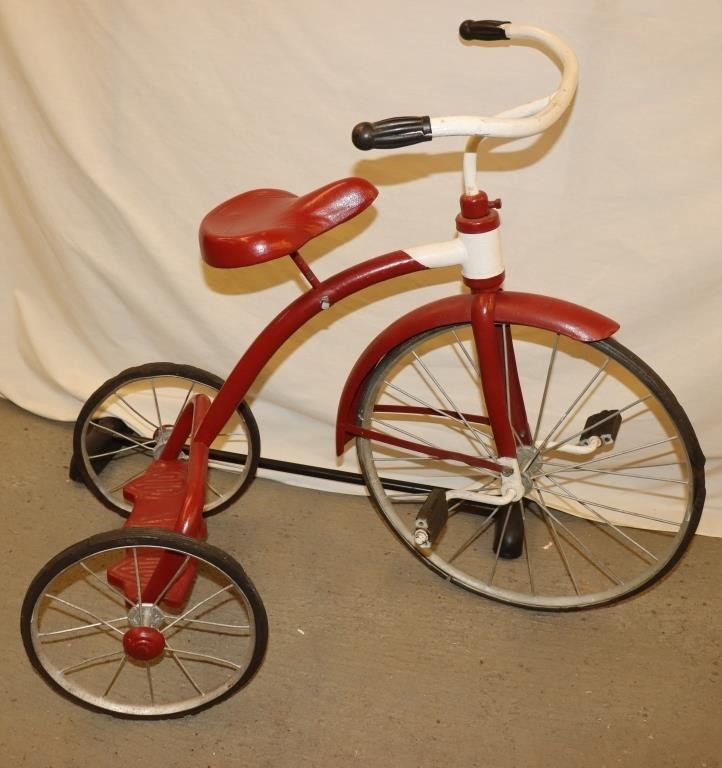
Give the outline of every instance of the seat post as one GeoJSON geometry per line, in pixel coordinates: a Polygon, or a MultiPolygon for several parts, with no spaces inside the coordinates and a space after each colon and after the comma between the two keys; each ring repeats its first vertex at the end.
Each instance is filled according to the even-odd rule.
{"type": "Polygon", "coordinates": [[[294,251],[290,256],[299,270],[313,288],[318,287],[320,282],[306,261],[302,257],[298,251],[294,251]]]}

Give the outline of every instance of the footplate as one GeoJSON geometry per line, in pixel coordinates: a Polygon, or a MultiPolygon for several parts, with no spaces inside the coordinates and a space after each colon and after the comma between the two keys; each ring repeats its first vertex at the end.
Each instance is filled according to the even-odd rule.
{"type": "MultiPolygon", "coordinates": [[[[118,564],[108,569],[107,576],[109,583],[120,589],[130,602],[154,602],[160,598],[168,608],[180,608],[186,601],[195,577],[195,565],[190,562],[183,566],[183,557],[169,551],[146,551],[142,549],[130,550],[118,564]],[[137,593],[140,584],[140,597],[137,593]]],[[[172,531],[176,531],[180,512],[187,496],[188,462],[184,460],[158,460],[152,463],[143,475],[127,484],[123,490],[124,496],[135,505],[124,527],[129,528],[144,527],[172,531]]],[[[205,520],[199,515],[196,538],[205,538],[206,532],[205,520]]]]}

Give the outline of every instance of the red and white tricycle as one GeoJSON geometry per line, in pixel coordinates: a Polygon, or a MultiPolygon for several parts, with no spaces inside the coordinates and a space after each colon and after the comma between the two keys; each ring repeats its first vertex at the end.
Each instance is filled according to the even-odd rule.
{"type": "Polygon", "coordinates": [[[221,701],[247,684],[261,663],[268,639],[267,617],[259,595],[235,558],[206,542],[206,517],[234,504],[254,478],[260,457],[259,430],[244,397],[273,354],[305,322],[368,286],[422,270],[457,265],[466,291],[423,305],[395,321],[368,345],[348,376],[338,407],[336,446],[339,454],[354,439],[365,484],[385,522],[409,551],[440,576],[474,593],[532,609],[565,610],[604,605],[641,591],[669,571],[682,554],[697,526],[704,500],[704,458],[688,419],[670,390],[648,366],[613,338],[619,324],[597,312],[559,299],[503,290],[504,271],[499,236],[499,200],[491,200],[477,186],[476,153],[484,137],[523,138],[546,130],[568,109],[577,85],[577,58],[561,40],[539,29],[502,22],[476,21],[460,25],[463,39],[522,41],[546,49],[561,66],[561,83],[553,94],[495,116],[403,117],[356,125],[352,141],[362,150],[394,148],[447,136],[469,136],[463,159],[463,192],[453,240],[389,252],[320,281],[299,253],[307,242],[364,211],[378,195],[373,185],[362,178],[346,178],[300,196],[278,189],[252,190],[222,203],[205,217],[200,228],[203,258],[217,268],[240,268],[288,256],[308,282],[310,288],[275,317],[249,347],[224,382],[208,372],[175,363],[152,363],[123,371],[92,394],[80,412],[74,432],[73,470],[102,503],[128,518],[123,528],[82,540],[50,560],[30,585],[22,610],[22,638],[32,663],[53,688],[81,705],[121,717],[154,718],[186,715],[221,701]]]}

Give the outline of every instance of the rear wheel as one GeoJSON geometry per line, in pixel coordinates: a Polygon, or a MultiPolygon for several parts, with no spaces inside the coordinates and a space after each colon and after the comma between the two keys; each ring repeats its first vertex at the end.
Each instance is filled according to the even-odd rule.
{"type": "MultiPolygon", "coordinates": [[[[124,516],[129,516],[133,504],[123,496],[123,488],[131,480],[141,475],[162,450],[181,411],[193,396],[205,393],[212,401],[224,382],[209,372],[194,367],[169,363],[151,363],[125,370],[105,383],[89,397],[78,416],[74,430],[72,476],[83,482],[103,504],[124,516]]],[[[244,401],[211,444],[204,515],[219,512],[235,502],[254,478],[260,454],[260,438],[254,417],[244,401]]]]}
{"type": "Polygon", "coordinates": [[[32,665],[56,691],[83,707],[120,717],[153,719],[179,716],[197,712],[225,699],[248,683],[264,658],[268,635],[267,617],[259,596],[238,562],[214,546],[174,533],[144,529],[127,529],[98,535],[73,545],[55,557],[39,572],[29,587],[22,607],[21,626],[23,641],[32,665]],[[145,584],[149,572],[162,556],[175,558],[156,600],[140,601],[136,585],[145,584]]]}
{"type": "Polygon", "coordinates": [[[401,343],[379,363],[366,384],[357,421],[375,436],[356,439],[364,479],[382,516],[404,544],[432,570],[467,589],[498,600],[530,608],[567,610],[609,603],[641,590],[661,578],[681,556],[698,524],[704,500],[704,459],[689,421],[671,392],[651,369],[613,339],[583,344],[551,332],[510,325],[510,343],[505,353],[507,370],[515,357],[529,433],[525,439],[517,432],[517,453],[526,492],[523,500],[503,507],[474,502],[473,493],[499,493],[500,475],[447,456],[452,452],[476,459],[497,459],[496,449],[484,408],[471,326],[467,324],[436,328],[401,343]],[[448,514],[425,550],[419,548],[419,528],[428,524],[419,511],[433,489],[443,488],[448,499],[448,514]],[[597,448],[579,445],[597,432],[605,438],[597,448]],[[466,490],[466,500],[453,495],[466,490]]]}

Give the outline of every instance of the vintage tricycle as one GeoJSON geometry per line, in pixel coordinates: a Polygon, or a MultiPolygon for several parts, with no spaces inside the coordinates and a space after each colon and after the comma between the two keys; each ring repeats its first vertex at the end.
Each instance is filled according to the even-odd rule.
{"type": "Polygon", "coordinates": [[[261,663],[268,639],[267,617],[259,595],[235,558],[206,542],[206,517],[234,504],[255,477],[260,455],[259,430],[244,397],[271,356],[306,321],[368,286],[422,270],[458,265],[465,291],[424,305],[396,320],[370,343],[351,371],[340,398],[335,438],[339,455],[355,439],[363,480],[384,521],[410,552],[441,577],[474,593],[535,610],[566,610],[603,605],[639,592],[667,573],[683,553],[697,526],[704,500],[704,458],[687,417],[669,389],[649,367],[612,337],[619,325],[601,314],[559,299],[503,290],[504,270],[499,240],[500,200],[491,200],[477,187],[476,150],[484,137],[523,138],[545,131],[566,112],[577,87],[577,63],[573,52],[555,36],[536,28],[495,21],[463,22],[459,32],[464,40],[530,43],[549,52],[561,66],[561,83],[553,94],[492,117],[401,117],[356,125],[352,141],[361,150],[395,148],[446,136],[469,136],[463,159],[463,189],[454,239],[381,254],[321,282],[299,252],[307,242],[364,211],[378,195],[373,185],[362,178],[345,178],[300,196],[278,189],[256,189],[224,202],[204,218],[199,232],[204,261],[217,268],[238,268],[287,257],[294,261],[310,288],[274,318],[250,346],[225,381],[203,370],[173,363],[152,363],[123,371],[92,394],[80,412],[74,431],[73,472],[102,503],[128,518],[123,528],[78,542],[50,560],[30,585],[22,610],[22,637],[32,664],[55,689],[81,705],[121,717],[154,718],[186,715],[226,699],[249,681],[261,663]]]}

